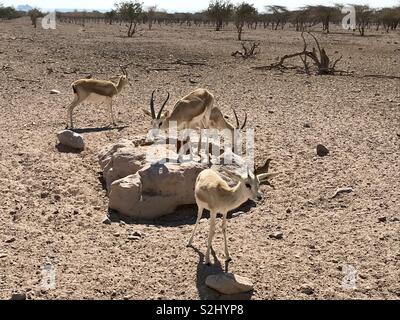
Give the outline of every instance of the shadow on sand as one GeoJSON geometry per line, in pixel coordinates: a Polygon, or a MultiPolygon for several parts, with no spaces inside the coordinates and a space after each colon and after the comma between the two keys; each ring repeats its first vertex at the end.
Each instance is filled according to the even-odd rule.
{"type": "Polygon", "coordinates": [[[129,127],[127,126],[121,126],[115,127],[111,126],[108,126],[104,127],[87,128],[71,129],[67,129],[79,134],[90,133],[96,133],[109,131],[118,130],[116,131],[121,131],[129,127]]]}
{"type": "Polygon", "coordinates": [[[253,294],[253,292],[231,295],[225,295],[221,294],[214,290],[208,287],[205,283],[208,276],[228,272],[229,264],[228,262],[225,262],[225,271],[222,267],[222,264],[218,259],[213,249],[211,249],[213,264],[207,266],[204,262],[205,257],[203,253],[195,247],[190,247],[199,255],[199,261],[197,267],[196,284],[199,296],[201,300],[250,300],[253,294]]]}

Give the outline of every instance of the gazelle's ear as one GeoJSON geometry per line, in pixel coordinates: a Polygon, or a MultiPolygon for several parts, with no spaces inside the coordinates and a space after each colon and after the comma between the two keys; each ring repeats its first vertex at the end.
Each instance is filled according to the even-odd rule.
{"type": "Polygon", "coordinates": [[[263,182],[276,176],[280,174],[279,172],[277,173],[265,173],[257,175],[258,180],[261,182],[263,182]]]}
{"type": "Polygon", "coordinates": [[[168,110],[164,112],[162,116],[165,118],[169,117],[170,113],[168,110]]]}
{"type": "Polygon", "coordinates": [[[142,108],[143,112],[148,116],[152,117],[151,112],[146,109],[142,108]]]}

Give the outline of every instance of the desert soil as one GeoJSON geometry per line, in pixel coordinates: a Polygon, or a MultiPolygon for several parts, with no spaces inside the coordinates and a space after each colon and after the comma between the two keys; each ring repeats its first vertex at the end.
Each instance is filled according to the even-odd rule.
{"type": "Polygon", "coordinates": [[[273,181],[276,188],[262,187],[263,201],[236,209],[228,222],[229,246],[233,260],[228,271],[250,278],[254,282],[255,292],[238,298],[263,299],[400,299],[400,81],[396,79],[362,78],[369,74],[400,75],[400,32],[385,33],[369,31],[366,37],[338,32],[327,35],[316,33],[330,55],[343,56],[338,68],[355,72],[357,77],[335,76],[308,76],[291,72],[251,70],[252,66],[270,64],[279,56],[302,49],[300,34],[294,31],[246,30],[243,39],[259,41],[261,52],[257,59],[231,58],[231,52],[241,48],[233,28],[217,33],[210,28],[162,27],[156,25],[150,32],[143,25],[133,39],[126,38],[124,26],[59,24],[56,30],[33,29],[27,19],[0,21],[0,297],[7,300],[13,292],[26,292],[29,299],[199,299],[224,298],[204,285],[205,276],[223,271],[224,266],[223,245],[219,222],[214,244],[215,258],[211,267],[204,265],[209,216],[204,215],[192,248],[184,247],[195,222],[196,206],[182,208],[170,216],[150,222],[102,224],[108,210],[108,199],[100,181],[101,173],[95,157],[101,148],[122,138],[132,138],[147,132],[151,123],[141,109],[147,107],[152,90],[159,89],[158,104],[168,90],[174,101],[197,87],[207,88],[215,94],[217,106],[232,118],[231,107],[249,115],[248,126],[256,129],[256,162],[260,163],[268,157],[273,159],[271,170],[283,172],[273,181]],[[119,65],[133,62],[129,70],[133,86],[124,90],[113,104],[122,130],[98,130],[110,124],[106,106],[91,105],[79,106],[74,113],[76,127],[83,129],[87,147],[82,153],[69,153],[57,148],[56,133],[66,126],[66,107],[72,99],[71,82],[91,74],[97,78],[109,79],[119,73],[119,65]],[[56,287],[52,291],[42,287],[42,270],[49,261],[56,269],[56,287]],[[346,264],[357,270],[356,289],[346,291],[342,284],[346,264]],[[331,151],[328,157],[319,158],[314,149],[321,142],[331,151]],[[336,188],[352,187],[354,191],[331,199],[336,188]],[[173,63],[180,59],[205,63],[205,66],[187,66],[173,63]],[[127,236],[136,232],[141,234],[140,241],[130,241],[127,236]],[[281,240],[269,236],[278,230],[284,234],[281,240]],[[60,90],[60,94],[49,94],[52,89],[60,90]]]}

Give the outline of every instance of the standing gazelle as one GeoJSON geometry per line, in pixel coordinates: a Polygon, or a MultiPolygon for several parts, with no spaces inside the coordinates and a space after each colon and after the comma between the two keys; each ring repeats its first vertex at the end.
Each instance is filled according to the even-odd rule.
{"type": "Polygon", "coordinates": [[[116,124],[115,118],[113,113],[112,102],[112,98],[116,95],[120,93],[124,87],[128,84],[130,85],[127,72],[125,68],[121,66],[121,68],[123,75],[119,76],[117,84],[111,81],[104,80],[90,79],[81,79],[76,81],[72,83],[72,87],[75,95],[74,99],[68,107],[67,114],[67,125],[69,122],[71,128],[73,128],[73,112],[74,108],[83,102],[92,100],[101,101],[106,101],[108,105],[109,109],[111,123],[115,126],[116,124]]]}
{"type": "Polygon", "coordinates": [[[230,178],[238,183],[235,187],[230,187],[224,179],[215,171],[211,169],[207,169],[201,172],[196,180],[195,189],[195,196],[198,209],[198,214],[195,226],[188,243],[188,247],[192,245],[193,238],[202,215],[203,210],[206,209],[210,211],[210,225],[205,263],[210,265],[210,251],[215,230],[216,217],[218,213],[222,214],[222,228],[224,240],[225,256],[227,263],[231,260],[228,250],[227,244],[226,225],[227,213],[231,210],[235,209],[250,199],[256,200],[260,200],[261,196],[259,192],[260,185],[267,184],[267,180],[278,174],[276,173],[268,173],[269,159],[263,173],[256,169],[259,174],[255,174],[247,170],[247,175],[244,177],[237,174],[222,167],[223,172],[230,178]]]}

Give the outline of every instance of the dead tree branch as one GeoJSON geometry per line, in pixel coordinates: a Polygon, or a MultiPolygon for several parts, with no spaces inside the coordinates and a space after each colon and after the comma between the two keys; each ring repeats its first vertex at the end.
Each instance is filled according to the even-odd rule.
{"type": "MultiPolygon", "coordinates": [[[[307,63],[307,58],[310,58],[313,62],[317,74],[322,75],[333,75],[337,72],[336,67],[337,63],[342,59],[342,56],[332,62],[331,61],[324,48],[320,46],[318,39],[310,32],[307,32],[313,39],[316,45],[317,49],[313,46],[312,51],[307,50],[308,45],[306,40],[304,36],[304,32],[302,32],[301,35],[304,45],[303,50],[295,53],[282,56],[278,62],[265,66],[254,67],[253,69],[262,70],[269,70],[276,69],[280,70],[289,69],[296,69],[310,75],[310,66],[308,62],[307,63]],[[284,62],[295,57],[299,57],[303,63],[303,68],[299,67],[287,67],[284,62]]],[[[340,73],[345,73],[344,71],[340,71],[340,73]]]]}
{"type": "Polygon", "coordinates": [[[232,53],[231,55],[235,57],[240,56],[244,59],[253,58],[255,58],[257,54],[261,53],[260,52],[259,48],[258,50],[260,44],[258,43],[253,43],[252,42],[251,47],[247,47],[245,43],[243,41],[242,44],[243,51],[240,51],[238,50],[232,53]]]}

